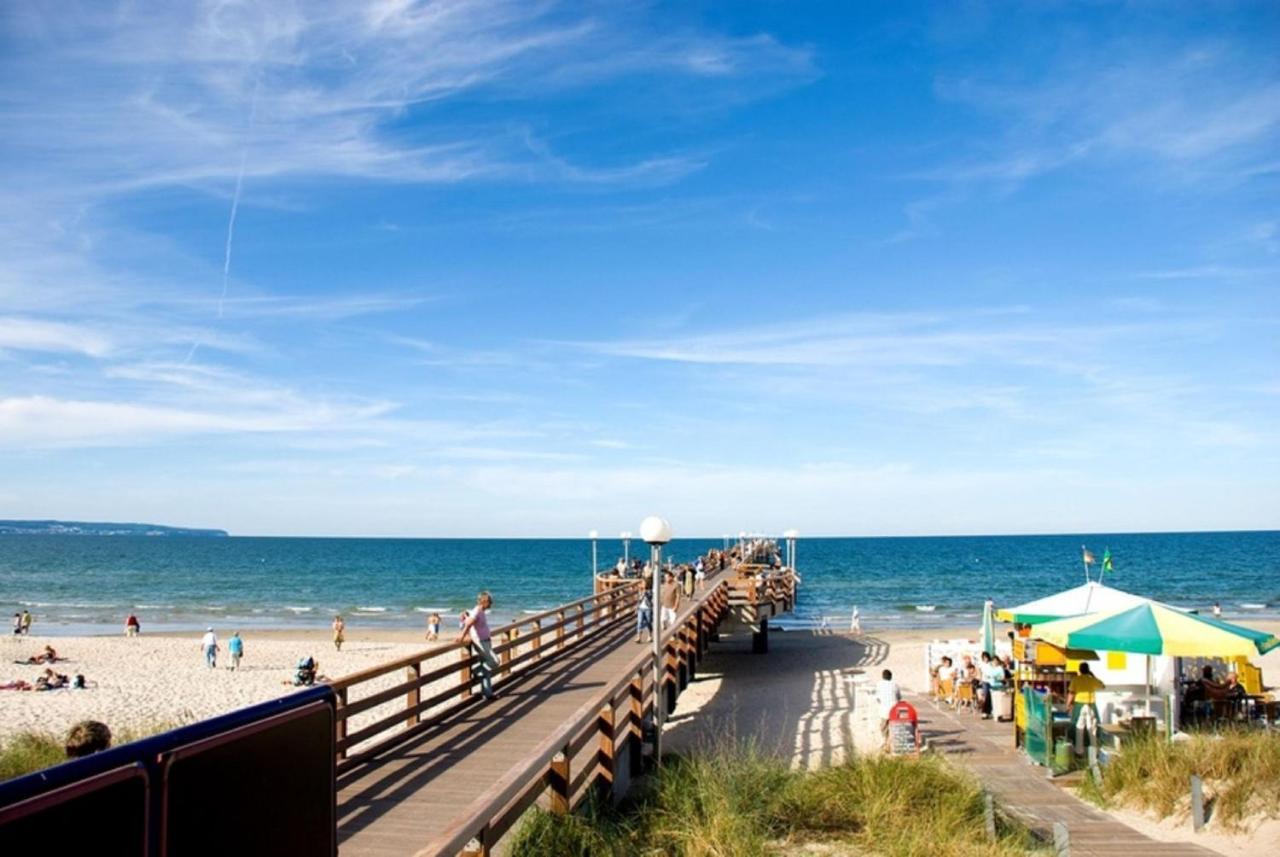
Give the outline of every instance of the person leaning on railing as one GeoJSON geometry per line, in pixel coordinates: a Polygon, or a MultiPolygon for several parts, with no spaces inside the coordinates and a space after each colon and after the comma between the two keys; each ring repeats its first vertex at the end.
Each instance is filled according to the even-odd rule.
{"type": "Polygon", "coordinates": [[[499,664],[493,653],[487,617],[487,611],[492,608],[493,600],[488,590],[478,593],[476,606],[463,621],[457,642],[469,641],[480,658],[479,670],[482,694],[488,700],[496,699],[496,695],[492,688],[492,675],[498,668],[499,664]]]}

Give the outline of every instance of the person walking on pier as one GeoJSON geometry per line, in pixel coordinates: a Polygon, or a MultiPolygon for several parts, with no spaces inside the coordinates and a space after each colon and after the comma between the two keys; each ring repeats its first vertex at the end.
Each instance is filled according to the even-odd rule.
{"type": "Polygon", "coordinates": [[[469,641],[479,657],[480,662],[478,668],[482,694],[488,701],[496,698],[492,685],[492,676],[499,666],[498,662],[492,651],[490,632],[487,619],[487,611],[492,608],[493,601],[489,591],[482,591],[478,594],[475,608],[464,619],[457,642],[469,641]]]}
{"type": "Polygon", "coordinates": [[[637,604],[636,619],[636,644],[652,640],[653,630],[653,613],[652,594],[649,589],[644,588],[637,604]],[[648,635],[648,640],[642,640],[642,636],[646,631],[648,635]]]}
{"type": "Polygon", "coordinates": [[[681,590],[672,571],[664,572],[663,585],[661,591],[662,628],[667,629],[674,625],[681,600],[681,590]]]}

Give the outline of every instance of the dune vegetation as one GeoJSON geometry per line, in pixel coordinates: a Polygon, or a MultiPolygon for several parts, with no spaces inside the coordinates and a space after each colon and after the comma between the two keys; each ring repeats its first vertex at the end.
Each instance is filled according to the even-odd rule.
{"type": "Polygon", "coordinates": [[[1251,817],[1280,818],[1280,740],[1272,732],[1251,730],[1192,735],[1186,740],[1169,742],[1158,734],[1125,743],[1123,752],[1115,755],[1103,771],[1101,783],[1089,782],[1081,795],[1105,807],[1114,804],[1145,810],[1160,818],[1188,814],[1190,803],[1190,777],[1197,774],[1203,781],[1208,815],[1227,830],[1240,830],[1251,817]]]}
{"type": "Polygon", "coordinates": [[[753,857],[797,853],[844,855],[872,853],[902,857],[1027,854],[1037,843],[1025,829],[997,815],[997,838],[989,840],[985,829],[983,793],[975,782],[938,758],[915,759],[862,757],[816,771],[798,771],[748,748],[734,748],[691,757],[665,757],[662,771],[634,798],[615,808],[602,801],[590,801],[569,816],[556,816],[537,809],[529,812],[515,833],[510,853],[533,857],[673,855],[684,857],[753,857]]]}

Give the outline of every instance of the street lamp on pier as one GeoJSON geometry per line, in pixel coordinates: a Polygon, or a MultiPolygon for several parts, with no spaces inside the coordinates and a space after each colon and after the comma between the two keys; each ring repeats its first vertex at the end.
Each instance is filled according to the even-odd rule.
{"type": "Polygon", "coordinates": [[[624,564],[629,568],[629,544],[632,537],[632,533],[628,531],[624,531],[620,535],[621,540],[623,541],[624,549],[624,564]]]}
{"type": "Polygon", "coordinates": [[[588,537],[591,541],[592,570],[591,574],[592,578],[592,592],[595,593],[596,581],[596,576],[598,568],[597,547],[598,531],[593,529],[588,532],[588,537]]]}
{"type": "Polygon", "coordinates": [[[652,616],[654,725],[654,765],[660,766],[661,739],[666,706],[663,677],[663,660],[661,592],[662,578],[661,560],[662,546],[671,541],[671,526],[665,519],[657,516],[650,516],[643,520],[640,526],[640,536],[650,547],[650,564],[652,568],[652,616]]]}
{"type": "Polygon", "coordinates": [[[786,541],[787,563],[788,568],[794,570],[796,567],[796,543],[799,534],[796,529],[788,529],[783,535],[786,541]]]}

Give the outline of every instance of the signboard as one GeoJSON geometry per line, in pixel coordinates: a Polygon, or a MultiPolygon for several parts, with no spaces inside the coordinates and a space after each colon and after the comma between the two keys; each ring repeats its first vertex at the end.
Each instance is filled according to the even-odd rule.
{"type": "Polygon", "coordinates": [[[918,715],[916,709],[909,702],[901,701],[893,706],[888,715],[888,742],[889,752],[893,755],[919,755],[920,747],[920,739],[918,725],[918,715]]]}

